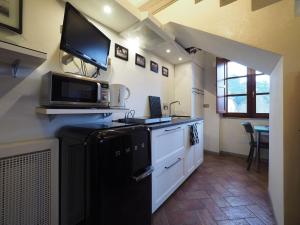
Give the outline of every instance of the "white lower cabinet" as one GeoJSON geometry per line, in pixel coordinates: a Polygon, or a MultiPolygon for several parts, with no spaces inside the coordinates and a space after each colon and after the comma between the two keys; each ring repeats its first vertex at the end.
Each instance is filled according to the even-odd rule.
{"type": "Polygon", "coordinates": [[[155,167],[155,171],[152,175],[152,210],[153,212],[172,194],[181,184],[184,180],[185,177],[184,172],[184,162],[183,153],[182,153],[172,157],[163,164],[158,167],[155,167]]]}
{"type": "Polygon", "coordinates": [[[175,126],[154,130],[151,133],[152,157],[152,164],[154,168],[154,171],[152,175],[152,212],[156,211],[159,206],[172,194],[203,161],[203,121],[199,121],[194,123],[184,124],[179,126],[175,126]],[[192,146],[190,144],[190,125],[195,123],[198,123],[197,130],[198,128],[199,143],[192,146]]]}

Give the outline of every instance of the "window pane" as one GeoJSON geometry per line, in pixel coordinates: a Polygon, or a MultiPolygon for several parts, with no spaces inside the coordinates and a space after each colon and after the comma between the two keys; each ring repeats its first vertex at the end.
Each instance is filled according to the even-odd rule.
{"type": "Polygon", "coordinates": [[[228,62],[227,67],[228,65],[228,77],[244,76],[247,75],[247,67],[243,65],[239,64],[235,62],[228,62]]]}
{"type": "Polygon", "coordinates": [[[230,96],[232,97],[228,97],[228,112],[231,113],[246,113],[247,111],[247,96],[230,96]]]}
{"type": "Polygon", "coordinates": [[[270,101],[270,96],[268,95],[257,95],[256,98],[256,113],[269,113],[269,109],[270,105],[269,103],[270,101]]]}
{"type": "Polygon", "coordinates": [[[257,70],[256,69],[255,74],[263,74],[263,73],[257,70]]]}
{"type": "Polygon", "coordinates": [[[232,94],[246,94],[247,92],[247,78],[245,77],[241,77],[243,78],[239,78],[229,79],[227,80],[228,90],[227,90],[229,95],[232,94]]]}
{"type": "Polygon", "coordinates": [[[259,75],[261,76],[256,76],[256,93],[268,93],[270,89],[270,76],[268,75],[259,75]]]}

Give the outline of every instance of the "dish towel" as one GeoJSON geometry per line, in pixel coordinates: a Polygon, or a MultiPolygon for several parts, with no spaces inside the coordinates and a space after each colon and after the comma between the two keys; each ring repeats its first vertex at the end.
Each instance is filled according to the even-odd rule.
{"type": "Polygon", "coordinates": [[[198,144],[199,142],[198,134],[197,129],[197,125],[196,123],[190,126],[190,144],[193,145],[198,144]]]}

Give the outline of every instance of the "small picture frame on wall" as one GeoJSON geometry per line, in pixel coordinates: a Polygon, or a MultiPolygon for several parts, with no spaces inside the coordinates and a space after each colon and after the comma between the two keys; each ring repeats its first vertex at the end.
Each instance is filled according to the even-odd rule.
{"type": "Polygon", "coordinates": [[[150,70],[153,72],[158,73],[159,67],[157,63],[151,60],[150,63],[150,70]]]}
{"type": "Polygon", "coordinates": [[[163,66],[162,67],[162,75],[166,77],[168,77],[169,72],[168,68],[167,68],[163,66]]]}
{"type": "Polygon", "coordinates": [[[145,68],[146,66],[146,58],[144,56],[140,55],[137,53],[136,52],[135,63],[135,64],[141,67],[145,68]]]}
{"type": "Polygon", "coordinates": [[[119,58],[123,60],[128,61],[128,49],[118,44],[115,44],[115,57],[119,58]]]}
{"type": "Polygon", "coordinates": [[[17,33],[22,34],[22,26],[23,4],[23,0],[0,0],[0,27],[2,27],[10,30],[17,33]]]}

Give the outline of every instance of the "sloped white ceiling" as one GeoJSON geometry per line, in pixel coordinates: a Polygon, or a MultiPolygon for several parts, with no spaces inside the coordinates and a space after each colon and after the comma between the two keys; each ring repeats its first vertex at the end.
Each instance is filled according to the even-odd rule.
{"type": "Polygon", "coordinates": [[[88,16],[117,32],[121,32],[128,28],[134,24],[140,21],[139,13],[135,14],[131,11],[124,7],[126,5],[121,3],[125,1],[117,0],[112,1],[110,0],[62,0],[67,1],[74,5],[77,9],[81,11],[88,16]],[[112,10],[112,14],[107,14],[103,11],[104,6],[109,6],[112,10]]]}
{"type": "Polygon", "coordinates": [[[251,68],[254,68],[267,74],[271,74],[277,63],[281,57],[280,55],[272,52],[260,49],[244,44],[202,31],[171,22],[164,26],[167,31],[171,33],[176,37],[176,41],[181,44],[184,48],[191,47],[191,46],[200,48],[219,57],[222,57],[238,62],[251,68]]]}

